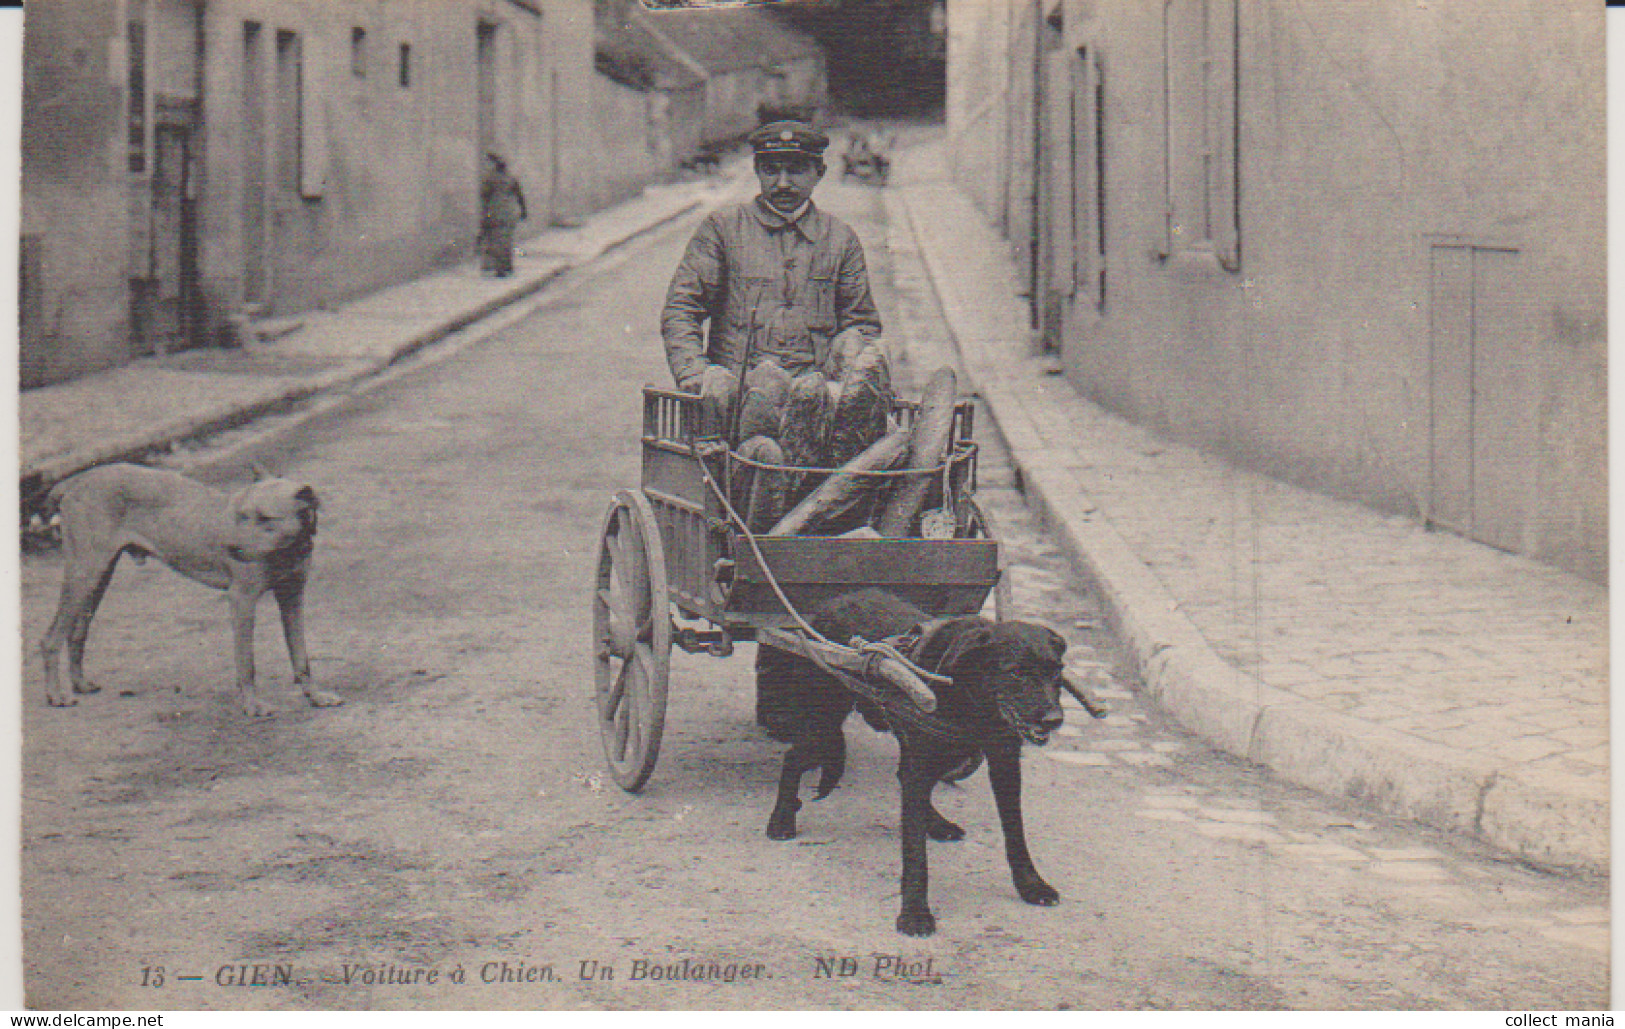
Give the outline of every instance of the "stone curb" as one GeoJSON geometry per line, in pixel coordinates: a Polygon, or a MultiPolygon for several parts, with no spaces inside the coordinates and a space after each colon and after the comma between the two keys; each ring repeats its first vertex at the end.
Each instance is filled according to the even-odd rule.
{"type": "Polygon", "coordinates": [[[1025,324],[982,316],[958,291],[942,257],[919,232],[921,212],[904,190],[914,236],[972,389],[980,396],[1007,444],[1025,494],[1055,535],[1079,574],[1103,596],[1110,619],[1125,638],[1138,671],[1152,697],[1184,726],[1229,753],[1267,767],[1290,781],[1330,795],[1348,797],[1435,828],[1469,834],[1537,864],[1605,874],[1609,868],[1608,803],[1576,791],[1559,792],[1501,771],[1493,761],[1350,717],[1268,685],[1225,661],[1216,653],[1148,566],[1137,556],[1068,472],[1047,457],[1041,438],[1024,412],[1024,399],[1000,380],[1013,372],[995,362],[996,354],[1025,354],[1026,338],[1006,330],[990,330],[982,323],[1025,324]]]}
{"type": "Polygon", "coordinates": [[[178,441],[229,429],[283,410],[312,397],[346,388],[373,377],[429,346],[541,290],[568,271],[611,252],[690,213],[704,203],[698,199],[687,199],[629,227],[622,233],[590,245],[576,258],[556,261],[479,304],[454,311],[400,339],[381,354],[352,361],[325,373],[275,386],[250,399],[232,401],[171,422],[149,426],[93,447],[62,454],[19,468],[20,499],[26,512],[57,482],[93,466],[116,461],[134,461],[178,441]]]}

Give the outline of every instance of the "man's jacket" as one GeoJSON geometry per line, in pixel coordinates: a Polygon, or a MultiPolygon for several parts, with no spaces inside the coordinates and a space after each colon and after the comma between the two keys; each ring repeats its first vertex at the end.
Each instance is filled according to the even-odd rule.
{"type": "Polygon", "coordinates": [[[811,365],[827,368],[831,338],[850,328],[859,326],[866,335],[879,336],[882,327],[870,288],[862,246],[850,227],[809,203],[793,224],[758,199],[722,208],[708,216],[695,232],[670,284],[660,323],[670,367],[679,387],[694,388],[708,363],[735,369],[745,356],[747,340],[755,337],[751,365],[770,355],[791,371],[811,365]]]}

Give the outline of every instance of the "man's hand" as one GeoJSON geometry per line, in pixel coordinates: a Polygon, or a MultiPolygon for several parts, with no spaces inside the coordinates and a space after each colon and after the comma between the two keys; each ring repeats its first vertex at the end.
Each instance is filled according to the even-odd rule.
{"type": "Polygon", "coordinates": [[[709,393],[720,397],[731,392],[736,381],[732,373],[722,365],[707,363],[700,370],[687,374],[678,384],[678,388],[685,392],[703,395],[709,393]]]}

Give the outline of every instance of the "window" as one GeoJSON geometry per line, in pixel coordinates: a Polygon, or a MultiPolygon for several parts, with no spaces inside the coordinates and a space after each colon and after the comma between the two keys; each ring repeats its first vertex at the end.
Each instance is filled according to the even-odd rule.
{"type": "Polygon", "coordinates": [[[267,153],[269,128],[266,95],[266,73],[262,42],[262,25],[245,21],[243,25],[241,114],[243,194],[243,297],[247,303],[259,303],[268,299],[270,280],[268,265],[268,243],[269,237],[267,199],[269,185],[267,153]]]}
{"type": "Polygon", "coordinates": [[[367,72],[367,34],[365,28],[355,27],[351,29],[350,52],[350,62],[352,76],[359,79],[365,79],[367,72]]]}
{"type": "Polygon", "coordinates": [[[498,25],[482,20],[476,23],[476,54],[477,136],[480,155],[497,150],[497,51],[498,25]]]}
{"type": "Polygon", "coordinates": [[[325,188],[326,138],[319,67],[305,65],[300,34],[280,29],[276,34],[274,120],[274,176],[278,189],[312,200],[322,198],[325,188]]]}
{"type": "Polygon", "coordinates": [[[1237,61],[1236,0],[1167,0],[1164,7],[1164,98],[1166,221],[1165,255],[1180,252],[1210,252],[1226,270],[1239,271],[1240,253],[1237,160],[1237,61]]]}
{"type": "MultiPolygon", "coordinates": [[[[1074,48],[1066,45],[1056,17],[1051,17],[1039,40],[1042,50],[1038,100],[1040,145],[1044,163],[1040,173],[1041,248],[1045,256],[1045,293],[1102,308],[1105,296],[1105,220],[1104,86],[1099,51],[1092,43],[1074,48]]],[[[1059,310],[1040,316],[1041,326],[1061,324],[1059,310]]]]}
{"type": "Polygon", "coordinates": [[[399,47],[399,62],[398,77],[399,85],[403,88],[409,88],[411,84],[411,57],[412,49],[410,43],[402,43],[399,47]]]}
{"type": "Polygon", "coordinates": [[[299,34],[280,29],[276,34],[275,69],[275,174],[278,187],[287,192],[299,191],[301,180],[303,131],[302,120],[303,96],[301,48],[299,34]]]}
{"type": "Polygon", "coordinates": [[[137,17],[131,17],[126,28],[127,94],[127,135],[128,167],[130,172],[141,173],[146,172],[147,143],[146,25],[137,17]]]}

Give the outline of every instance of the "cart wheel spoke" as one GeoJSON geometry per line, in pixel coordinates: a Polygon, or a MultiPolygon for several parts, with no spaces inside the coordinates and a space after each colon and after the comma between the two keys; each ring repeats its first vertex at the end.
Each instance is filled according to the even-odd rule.
{"type": "Polygon", "coordinates": [[[639,573],[638,564],[642,559],[641,553],[634,559],[624,542],[626,535],[632,532],[625,510],[617,512],[612,522],[613,533],[605,537],[605,544],[610,560],[610,583],[599,587],[596,599],[605,606],[609,625],[608,642],[610,653],[624,659],[631,656],[633,641],[641,636],[641,620],[637,616],[639,610],[649,607],[638,591],[648,593],[647,576],[639,573]],[[639,626],[638,631],[633,631],[632,626],[639,626]]]}
{"type": "Polygon", "coordinates": [[[624,612],[628,625],[641,627],[651,619],[653,605],[649,593],[649,584],[646,580],[634,589],[630,589],[625,595],[625,605],[624,612]]]}
{"type": "Polygon", "coordinates": [[[630,621],[634,602],[629,595],[629,587],[624,583],[621,569],[617,566],[613,569],[612,583],[608,590],[611,611],[613,615],[624,621],[630,621]]]}
{"type": "Polygon", "coordinates": [[[637,592],[647,587],[640,583],[641,578],[631,565],[641,559],[641,555],[630,555],[624,542],[619,536],[610,538],[611,578],[608,588],[614,609],[624,616],[634,612],[638,604],[637,592]]]}
{"type": "Polygon", "coordinates": [[[630,574],[626,552],[622,537],[618,534],[609,538],[608,542],[613,580],[612,590],[617,597],[623,600],[632,592],[634,585],[629,579],[630,574]]]}
{"type": "Polygon", "coordinates": [[[625,761],[629,755],[641,758],[644,734],[641,727],[649,715],[650,695],[649,685],[656,670],[653,652],[647,645],[636,644],[634,656],[623,665],[622,674],[610,699],[617,726],[617,760],[625,761]]]}
{"type": "Polygon", "coordinates": [[[646,673],[647,669],[639,659],[631,663],[635,669],[629,679],[627,692],[622,704],[625,710],[627,729],[627,756],[640,761],[644,755],[644,740],[643,725],[648,713],[647,698],[648,693],[646,673]]]}
{"type": "Polygon", "coordinates": [[[657,672],[653,651],[647,643],[640,642],[635,645],[634,658],[628,663],[633,665],[636,674],[629,685],[630,703],[637,705],[646,711],[650,698],[649,686],[657,672]]]}
{"type": "Polygon", "coordinates": [[[612,608],[608,617],[608,630],[604,641],[610,654],[622,660],[630,659],[633,653],[633,646],[640,636],[631,629],[632,621],[624,612],[612,608]]]}
{"type": "Polygon", "coordinates": [[[630,707],[623,705],[616,713],[613,719],[613,741],[610,754],[612,761],[618,764],[625,761],[631,720],[630,707]]]}
{"type": "Polygon", "coordinates": [[[648,617],[652,602],[647,550],[639,543],[637,530],[631,522],[629,513],[623,513],[620,529],[612,539],[611,547],[614,573],[622,588],[620,592],[631,620],[639,624],[648,617]]]}
{"type": "Polygon", "coordinates": [[[631,653],[630,642],[625,632],[626,620],[612,591],[600,587],[597,591],[596,601],[598,606],[595,611],[598,621],[595,656],[599,660],[605,660],[612,656],[625,660],[631,653]]]}
{"type": "Polygon", "coordinates": [[[627,680],[633,668],[633,661],[625,660],[620,663],[612,687],[601,701],[601,717],[606,720],[620,717],[627,688],[627,680]]]}

